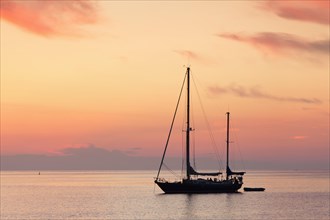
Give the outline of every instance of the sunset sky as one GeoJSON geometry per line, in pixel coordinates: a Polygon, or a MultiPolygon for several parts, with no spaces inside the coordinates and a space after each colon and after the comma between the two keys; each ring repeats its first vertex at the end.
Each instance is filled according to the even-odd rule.
{"type": "MultiPolygon", "coordinates": [[[[224,145],[225,135],[225,113],[230,110],[233,120],[232,129],[236,134],[242,154],[248,160],[291,161],[329,161],[329,1],[141,1],[90,1],[86,0],[66,1],[25,1],[1,0],[1,155],[26,154],[61,154],[65,148],[76,148],[94,146],[111,150],[118,150],[141,156],[161,156],[185,71],[185,65],[190,65],[210,123],[220,147],[224,145]]],[[[181,143],[179,149],[172,154],[181,156],[181,143]]],[[[201,149],[200,154],[208,155],[210,151],[201,149]]],[[[181,130],[181,121],[175,130],[181,130]]]]}

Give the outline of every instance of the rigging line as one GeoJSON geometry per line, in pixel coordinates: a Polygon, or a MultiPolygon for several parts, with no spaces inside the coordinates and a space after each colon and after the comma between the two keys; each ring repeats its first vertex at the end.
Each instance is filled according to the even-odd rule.
{"type": "Polygon", "coordinates": [[[194,168],[196,168],[197,170],[196,163],[196,152],[195,154],[196,150],[195,152],[196,147],[194,146],[196,145],[195,142],[196,144],[195,139],[196,134],[194,130],[193,135],[193,162],[194,168]]]}
{"type": "MultiPolygon", "coordinates": [[[[199,100],[203,113],[203,115],[207,124],[208,128],[209,134],[214,145],[213,148],[215,145],[215,149],[214,147],[216,153],[219,158],[221,163],[222,163],[220,154],[216,143],[213,134],[206,116],[205,110],[200,96],[199,91],[197,88],[196,82],[198,83],[201,88],[203,88],[204,91],[207,95],[207,90],[203,87],[201,82],[198,78],[197,76],[193,75],[193,80],[197,93],[199,100]]],[[[222,167],[222,164],[221,165],[222,167]]]]}
{"type": "Polygon", "coordinates": [[[183,84],[182,84],[179,96],[175,110],[175,111],[171,124],[168,136],[165,147],[162,157],[162,158],[157,175],[157,178],[156,179],[160,178],[159,177],[160,172],[164,159],[168,145],[171,134],[173,127],[176,116],[176,115],[180,101],[181,97],[185,82],[187,76],[187,72],[186,72],[183,82],[183,84]]]}
{"type": "MultiPolygon", "coordinates": [[[[243,166],[243,169],[246,170],[246,168],[243,156],[242,155],[240,145],[238,141],[239,139],[237,137],[237,133],[236,132],[232,132],[234,133],[234,137],[236,141],[235,143],[236,143],[239,153],[240,158],[243,166]]],[[[232,122],[231,124],[233,124],[232,122]]],[[[234,122],[235,124],[235,121],[234,122]]]]}
{"type": "MultiPolygon", "coordinates": [[[[235,157],[235,160],[231,160],[231,162],[234,168],[236,167],[237,163],[236,155],[237,151],[236,153],[237,149],[235,145],[233,149],[233,147],[231,147],[232,151],[231,152],[231,156],[232,154],[234,159],[235,157]]],[[[232,124],[232,120],[231,118],[231,122],[229,128],[229,130],[231,131],[231,135],[232,134],[234,129],[233,130],[232,124]]],[[[229,140],[229,143],[233,143],[237,144],[233,141],[229,140]]],[[[230,136],[232,137],[234,135],[230,136]]],[[[233,146],[233,144],[230,145],[233,146]]]]}
{"type": "MultiPolygon", "coordinates": [[[[180,134],[182,134],[181,143],[181,151],[182,149],[181,154],[182,161],[181,159],[182,162],[181,165],[181,178],[183,177],[184,161],[184,152],[185,154],[184,149],[184,142],[185,136],[183,132],[180,134]]],[[[183,124],[182,126],[182,131],[183,129],[183,124]]]]}
{"type": "MultiPolygon", "coordinates": [[[[181,177],[183,178],[184,173],[185,153],[185,143],[186,137],[185,132],[184,134],[186,127],[185,129],[186,125],[185,127],[186,120],[185,122],[187,112],[186,111],[183,107],[182,111],[183,110],[182,124],[181,129],[182,133],[181,131],[182,136],[180,137],[182,137],[181,142],[181,147],[182,153],[181,157],[182,161],[181,172],[181,177]]],[[[185,97],[185,101],[184,106],[187,106],[187,97],[185,97]]]]}
{"type": "Polygon", "coordinates": [[[165,168],[167,168],[168,171],[172,173],[172,176],[173,174],[176,178],[180,178],[177,174],[164,163],[163,164],[165,168]]]}
{"type": "Polygon", "coordinates": [[[206,116],[206,113],[202,102],[201,99],[199,92],[197,88],[197,86],[193,77],[193,81],[195,86],[196,92],[198,96],[202,111],[204,119],[205,119],[207,127],[210,133],[209,135],[210,135],[214,145],[216,145],[215,142],[215,138],[214,140],[213,133],[211,131],[210,125],[206,116]]]}
{"type": "MultiPolygon", "coordinates": [[[[192,146],[193,162],[193,166],[196,170],[196,153],[194,152],[196,152],[195,148],[196,149],[195,139],[196,135],[195,130],[195,119],[194,114],[195,116],[194,107],[194,103],[192,98],[191,100],[191,111],[192,127],[191,125],[192,129],[191,131],[195,131],[193,132],[192,133],[192,146]]],[[[192,72],[190,72],[191,74],[192,76],[192,72]]]]}
{"type": "Polygon", "coordinates": [[[216,143],[212,132],[211,129],[210,125],[207,119],[204,107],[202,103],[200,95],[198,91],[197,86],[195,82],[194,75],[193,76],[193,81],[196,91],[201,107],[205,122],[208,129],[209,135],[211,139],[213,145],[212,145],[216,154],[218,163],[219,166],[222,167],[222,162],[217,146],[216,148],[216,143]]]}
{"type": "MultiPolygon", "coordinates": [[[[194,80],[196,79],[197,84],[200,86],[206,95],[210,94],[208,89],[204,86],[201,85],[206,84],[201,82],[203,81],[199,79],[197,75],[195,77],[194,75],[194,80]]],[[[221,149],[220,155],[225,155],[225,152],[222,150],[225,149],[225,148],[222,143],[218,144],[220,145],[220,149],[221,149]]],[[[220,105],[216,103],[216,104],[218,107],[218,109],[221,109],[222,108],[221,105],[220,105]]],[[[229,112],[229,104],[228,107],[228,111],[226,112],[229,112]]],[[[221,156],[220,159],[221,161],[221,156]]],[[[195,84],[195,81],[194,82],[195,84]]]]}

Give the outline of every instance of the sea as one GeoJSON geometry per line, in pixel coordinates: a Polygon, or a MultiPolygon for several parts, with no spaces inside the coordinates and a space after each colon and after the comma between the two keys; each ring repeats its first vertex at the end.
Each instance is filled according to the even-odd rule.
{"type": "Polygon", "coordinates": [[[0,202],[1,210],[0,219],[31,219],[35,220],[44,219],[129,219],[237,219],[293,219],[302,220],[307,219],[326,220],[330,219],[330,193],[329,170],[310,171],[248,171],[244,178],[244,187],[263,187],[267,189],[263,192],[246,192],[242,189],[237,193],[203,194],[164,194],[153,181],[158,171],[41,171],[39,176],[39,171],[1,171],[1,198],[0,202]]]}

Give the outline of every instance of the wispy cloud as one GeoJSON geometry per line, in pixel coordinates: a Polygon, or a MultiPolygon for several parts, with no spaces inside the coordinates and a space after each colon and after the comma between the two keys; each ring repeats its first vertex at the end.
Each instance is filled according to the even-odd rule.
{"type": "Polygon", "coordinates": [[[141,152],[142,148],[138,147],[133,147],[131,148],[130,148],[124,152],[127,154],[130,155],[136,155],[141,152]]]}
{"type": "Polygon", "coordinates": [[[301,38],[294,35],[283,33],[266,32],[262,32],[254,35],[239,34],[241,33],[236,34],[232,33],[223,33],[216,35],[220,37],[245,43],[246,43],[264,52],[279,55],[287,55],[299,53],[303,52],[306,53],[329,55],[329,50],[330,46],[329,39],[324,40],[312,41],[301,38]]]}
{"type": "Polygon", "coordinates": [[[294,102],[310,104],[322,104],[321,100],[314,98],[305,98],[291,97],[287,96],[287,97],[278,96],[266,93],[260,90],[258,87],[246,88],[242,86],[236,85],[232,85],[224,87],[214,86],[209,87],[209,90],[212,94],[217,95],[226,94],[230,94],[241,97],[252,98],[265,99],[283,102],[294,102]]]}
{"type": "Polygon", "coordinates": [[[194,52],[189,50],[174,50],[174,52],[188,59],[199,60],[201,57],[194,52]]]}
{"type": "Polygon", "coordinates": [[[106,155],[109,154],[109,151],[105,149],[94,147],[96,146],[91,145],[91,146],[84,147],[80,147],[76,148],[76,147],[62,149],[61,151],[64,155],[73,156],[96,156],[101,157],[106,155]]]}
{"type": "Polygon", "coordinates": [[[81,27],[85,25],[91,25],[97,23],[99,20],[98,10],[96,1],[84,0],[56,1],[40,0],[30,1],[0,0],[1,6],[0,10],[1,18],[16,25],[25,30],[45,37],[60,36],[80,37],[81,36],[85,36],[81,27]]]}
{"type": "Polygon", "coordinates": [[[298,135],[294,136],[289,137],[294,140],[303,140],[307,138],[308,138],[308,136],[298,135]]]}
{"type": "Polygon", "coordinates": [[[173,50],[173,51],[181,56],[185,59],[186,59],[189,64],[191,60],[192,61],[197,62],[204,64],[212,64],[213,62],[212,60],[198,53],[194,52],[190,50],[173,50]]]}
{"type": "Polygon", "coordinates": [[[278,1],[268,0],[268,1],[260,3],[262,9],[275,13],[278,16],[283,18],[307,22],[311,22],[320,24],[325,25],[329,25],[330,16],[329,11],[330,5],[329,0],[315,0],[293,1],[278,1]]]}

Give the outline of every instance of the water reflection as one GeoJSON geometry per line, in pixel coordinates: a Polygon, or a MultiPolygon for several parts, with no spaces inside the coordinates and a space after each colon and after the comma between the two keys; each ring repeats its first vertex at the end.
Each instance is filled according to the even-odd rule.
{"type": "Polygon", "coordinates": [[[198,209],[195,209],[195,200],[198,195],[194,194],[185,194],[184,197],[185,197],[184,202],[185,207],[184,212],[184,216],[186,216],[188,220],[189,219],[196,219],[196,213],[195,215],[196,210],[198,213],[198,209]]]}

